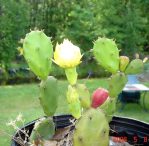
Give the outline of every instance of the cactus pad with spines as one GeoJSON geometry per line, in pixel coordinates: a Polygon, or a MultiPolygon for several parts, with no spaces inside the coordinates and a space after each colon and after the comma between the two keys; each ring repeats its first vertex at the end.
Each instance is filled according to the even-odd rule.
{"type": "Polygon", "coordinates": [[[76,84],[76,86],[75,86],[77,91],[79,95],[79,99],[81,103],[81,106],[84,108],[89,108],[91,105],[91,99],[89,91],[85,85],[86,84],[76,84]]]}
{"type": "Polygon", "coordinates": [[[124,73],[120,72],[117,73],[112,75],[109,80],[108,82],[109,86],[109,94],[111,98],[116,98],[117,97],[120,92],[121,94],[121,92],[123,89],[128,80],[126,75],[124,73]]]}
{"type": "Polygon", "coordinates": [[[39,100],[40,98],[40,103],[43,109],[45,114],[48,116],[53,116],[57,108],[58,103],[59,91],[57,79],[53,78],[55,77],[49,76],[48,77],[46,80],[42,80],[40,84],[40,95],[39,100]]]}
{"type": "Polygon", "coordinates": [[[109,144],[109,126],[106,118],[103,112],[99,109],[95,109],[91,108],[92,109],[87,110],[82,116],[76,124],[76,125],[73,138],[73,146],[108,146],[109,144]]]}
{"type": "Polygon", "coordinates": [[[41,79],[46,79],[49,74],[51,68],[53,52],[53,47],[50,38],[45,35],[42,31],[34,30],[36,31],[32,31],[26,35],[26,36],[23,43],[23,54],[31,70],[41,79]]]}
{"type": "Polygon", "coordinates": [[[69,111],[73,116],[77,119],[81,117],[81,104],[79,99],[79,95],[75,87],[70,85],[68,85],[68,89],[66,94],[67,98],[68,105],[69,111]]]}
{"type": "Polygon", "coordinates": [[[40,119],[35,123],[34,128],[32,131],[30,138],[30,141],[34,143],[41,142],[44,140],[48,140],[48,139],[52,138],[55,132],[55,126],[52,118],[48,118],[44,119],[40,119]]]}
{"type": "Polygon", "coordinates": [[[129,63],[129,58],[126,56],[120,56],[120,66],[119,67],[120,71],[124,72],[126,68],[129,63]]]}
{"type": "Polygon", "coordinates": [[[125,71],[126,74],[138,74],[143,72],[144,65],[142,60],[140,59],[136,59],[132,60],[128,66],[125,71]]]}
{"type": "Polygon", "coordinates": [[[72,117],[76,117],[74,118],[79,119],[81,116],[81,110],[82,112],[81,104],[78,98],[77,100],[71,103],[68,103],[69,112],[74,116],[72,117]]]}
{"type": "Polygon", "coordinates": [[[116,73],[119,69],[119,51],[116,44],[115,43],[112,39],[103,38],[99,38],[94,42],[93,51],[95,58],[99,64],[105,68],[107,70],[112,73],[116,73]]]}
{"type": "Polygon", "coordinates": [[[102,109],[109,123],[111,121],[114,113],[116,109],[116,100],[117,99],[113,98],[108,97],[106,101],[104,102],[105,103],[98,108],[102,109]]]}

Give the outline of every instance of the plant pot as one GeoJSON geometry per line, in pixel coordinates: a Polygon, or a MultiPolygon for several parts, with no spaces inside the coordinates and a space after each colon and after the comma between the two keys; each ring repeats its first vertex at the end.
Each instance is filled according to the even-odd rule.
{"type": "MultiPolygon", "coordinates": [[[[140,144],[142,146],[149,146],[149,124],[136,120],[129,118],[117,117],[115,115],[110,123],[110,136],[112,137],[112,141],[118,142],[123,141],[125,141],[132,145],[138,145],[140,144]]],[[[71,125],[70,119],[72,119],[74,118],[70,115],[63,115],[59,116],[54,116],[53,119],[56,126],[56,128],[63,128],[67,126],[71,125]]],[[[29,130],[29,135],[30,135],[36,121],[36,120],[33,121],[25,125],[25,127],[22,127],[22,129],[25,128],[25,130],[29,130]]],[[[16,132],[14,136],[14,138],[18,136],[20,134],[23,140],[25,137],[25,135],[24,134],[20,132],[16,132]]],[[[20,146],[16,141],[12,139],[11,146],[20,146]]],[[[110,145],[113,146],[115,145],[110,145]]]]}

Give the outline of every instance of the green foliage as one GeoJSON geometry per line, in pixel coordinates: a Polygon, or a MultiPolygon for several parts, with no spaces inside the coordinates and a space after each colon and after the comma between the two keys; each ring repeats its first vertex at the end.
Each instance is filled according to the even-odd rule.
{"type": "Polygon", "coordinates": [[[24,0],[18,0],[20,1],[12,0],[7,1],[5,0],[0,0],[0,64],[4,64],[6,68],[9,64],[14,58],[16,54],[17,43],[20,39],[26,32],[26,30],[29,24],[28,22],[29,16],[29,9],[28,3],[24,0]]]}
{"type": "MultiPolygon", "coordinates": [[[[92,41],[96,39],[99,36],[105,36],[109,38],[114,38],[118,44],[118,49],[119,47],[122,51],[119,53],[128,55],[132,57],[134,53],[139,52],[148,54],[149,44],[149,15],[147,12],[149,8],[149,4],[148,0],[99,0],[83,0],[79,1],[73,0],[65,0],[61,1],[51,0],[10,0],[0,0],[0,64],[4,64],[7,68],[12,60],[14,60],[17,54],[16,49],[17,48],[19,39],[25,35],[25,34],[30,28],[33,29],[36,27],[40,29],[44,29],[47,35],[52,37],[54,47],[57,41],[61,42],[63,38],[68,38],[77,45],[81,48],[82,53],[89,51],[93,45],[92,41]]],[[[86,62],[90,57],[90,53],[85,53],[83,58],[86,62]]]]}
{"type": "Polygon", "coordinates": [[[99,21],[99,26],[98,30],[100,35],[104,35],[107,37],[114,38],[119,45],[119,48],[121,48],[123,54],[132,55],[136,52],[142,51],[144,42],[146,40],[144,36],[146,32],[147,25],[147,21],[146,14],[144,18],[140,4],[144,2],[137,0],[126,0],[128,1],[116,0],[113,1],[109,0],[101,0],[103,1],[99,1],[97,7],[99,15],[97,15],[97,24],[99,21]]]}

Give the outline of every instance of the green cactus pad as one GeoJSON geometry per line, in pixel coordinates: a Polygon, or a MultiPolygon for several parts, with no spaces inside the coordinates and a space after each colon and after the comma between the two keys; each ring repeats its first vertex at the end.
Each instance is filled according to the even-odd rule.
{"type": "Polygon", "coordinates": [[[129,58],[126,56],[120,56],[120,67],[119,65],[120,71],[124,72],[126,68],[129,63],[129,58]]]}
{"type": "Polygon", "coordinates": [[[40,84],[40,94],[41,94],[39,98],[40,99],[40,103],[43,109],[45,114],[48,116],[53,116],[57,108],[58,102],[58,97],[60,93],[59,92],[58,84],[56,79],[54,77],[50,76],[45,80],[43,80],[40,84]]]}
{"type": "Polygon", "coordinates": [[[77,91],[79,95],[80,103],[81,101],[81,106],[84,108],[89,108],[91,105],[91,99],[89,91],[85,85],[86,84],[76,84],[76,86],[75,86],[77,91]]]}
{"type": "Polygon", "coordinates": [[[50,38],[48,37],[41,31],[35,30],[37,31],[32,31],[26,35],[25,40],[24,38],[23,49],[23,54],[30,68],[38,77],[42,79],[46,79],[49,74],[51,68],[53,52],[53,47],[50,38]]]}
{"type": "Polygon", "coordinates": [[[123,73],[121,72],[119,72],[115,74],[111,76],[111,77],[108,82],[109,85],[109,89],[108,89],[110,97],[112,98],[116,98],[117,97],[120,92],[121,94],[121,92],[123,89],[128,80],[127,81],[127,76],[123,73]]]}
{"type": "Polygon", "coordinates": [[[142,60],[138,59],[133,59],[135,60],[132,60],[128,66],[125,71],[126,74],[138,74],[143,72],[144,65],[142,60]]]}
{"type": "Polygon", "coordinates": [[[105,38],[98,38],[94,43],[93,49],[93,53],[97,62],[107,70],[112,73],[116,73],[119,69],[119,51],[117,47],[117,46],[113,40],[105,38]]]}
{"type": "Polygon", "coordinates": [[[77,119],[79,119],[81,116],[81,112],[82,108],[81,110],[81,104],[78,98],[77,100],[73,102],[68,104],[69,111],[72,115],[74,117],[77,119]]]}
{"type": "Polygon", "coordinates": [[[102,109],[105,114],[108,121],[109,123],[111,121],[114,113],[116,109],[116,100],[117,99],[113,98],[108,97],[106,101],[104,102],[105,103],[98,108],[102,109]]]}
{"type": "Polygon", "coordinates": [[[35,142],[44,140],[48,140],[48,139],[52,138],[55,132],[55,126],[53,121],[52,118],[46,118],[48,119],[44,119],[38,120],[35,124],[34,129],[33,129],[31,134],[30,139],[31,142],[35,142]]]}
{"type": "Polygon", "coordinates": [[[78,100],[79,99],[79,95],[75,87],[74,87],[70,85],[68,85],[68,89],[66,94],[67,100],[68,103],[72,103],[78,100]]]}
{"type": "Polygon", "coordinates": [[[86,111],[79,120],[77,124],[76,123],[76,128],[74,132],[73,141],[73,146],[109,146],[109,125],[105,116],[101,109],[90,109],[86,111]]]}

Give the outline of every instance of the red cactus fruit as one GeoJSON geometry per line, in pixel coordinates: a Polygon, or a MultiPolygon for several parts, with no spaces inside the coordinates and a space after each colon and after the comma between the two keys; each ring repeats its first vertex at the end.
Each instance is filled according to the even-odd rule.
{"type": "Polygon", "coordinates": [[[96,108],[103,104],[105,102],[109,95],[109,93],[106,89],[102,88],[99,88],[95,90],[92,95],[92,102],[91,107],[96,108]]]}

